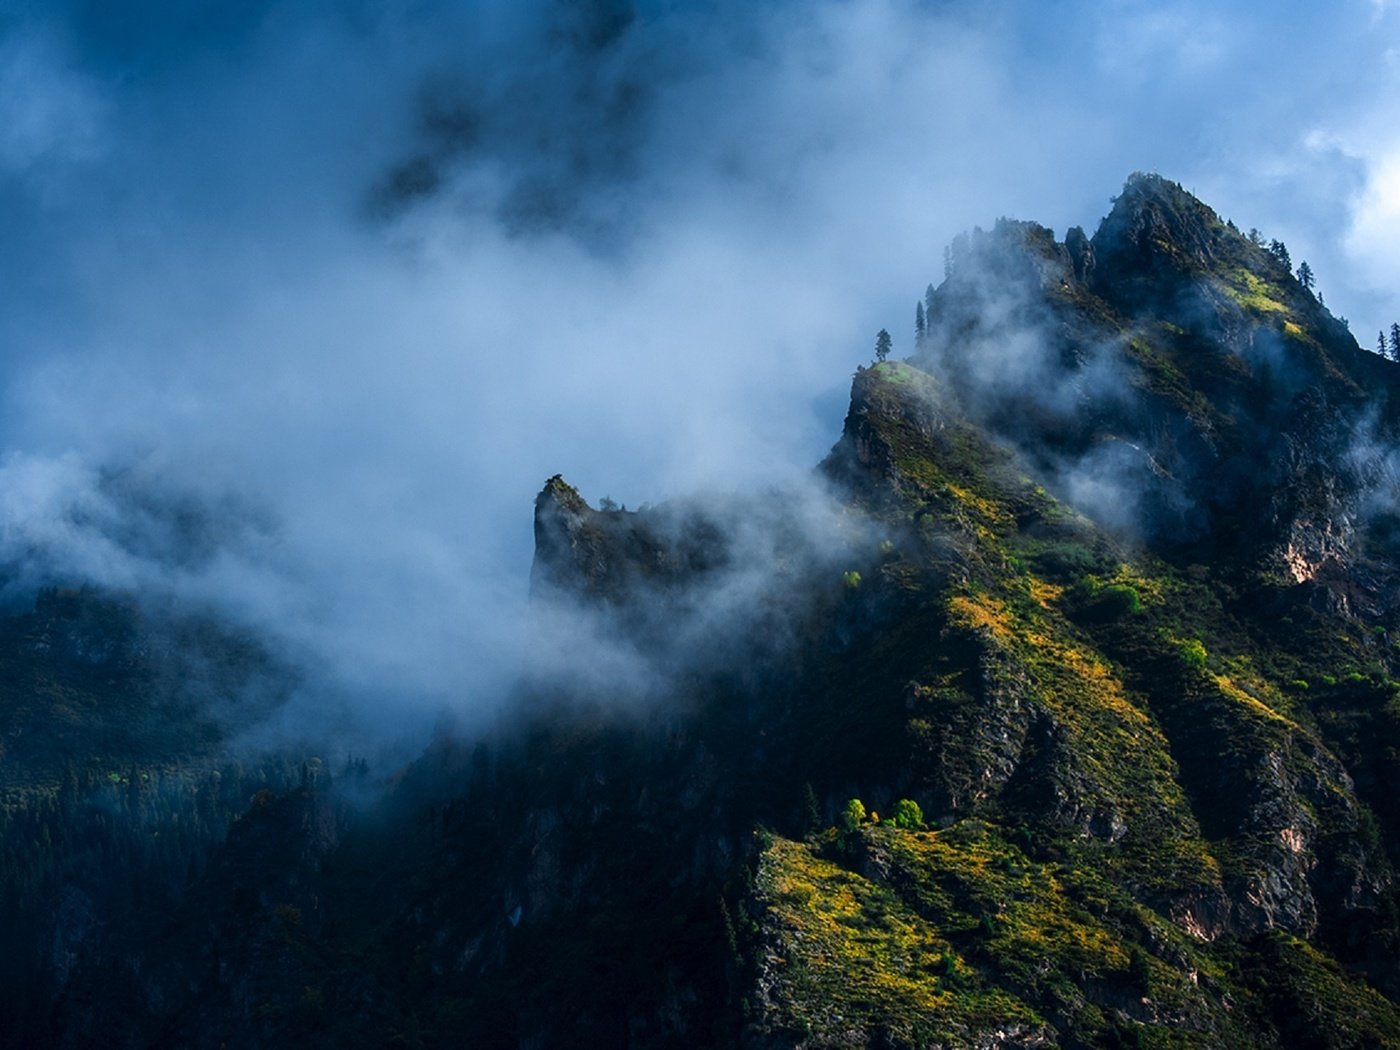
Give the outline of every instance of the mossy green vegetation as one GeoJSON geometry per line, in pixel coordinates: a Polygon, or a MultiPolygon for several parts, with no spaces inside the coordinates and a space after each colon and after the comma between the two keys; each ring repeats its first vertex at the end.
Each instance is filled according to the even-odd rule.
{"type": "Polygon", "coordinates": [[[1226,966],[1196,939],[1142,906],[1092,869],[1034,859],[987,822],[965,821],[937,833],[866,827],[855,844],[838,845],[832,833],[812,844],[773,838],[759,864],[756,892],[762,908],[763,948],[758,964],[773,1024],[819,1047],[853,1037],[890,1046],[979,1046],[994,1029],[1051,1038],[1055,1032],[1073,1032],[1073,1046],[1246,1047],[1249,1038],[1221,1002],[1222,995],[1245,995],[1228,982],[1226,966]]]}
{"type": "Polygon", "coordinates": [[[1288,307],[1284,301],[1285,295],[1273,285],[1251,270],[1241,267],[1231,272],[1224,286],[1227,293],[1233,300],[1246,309],[1259,314],[1288,314],[1288,307]]]}
{"type": "Polygon", "coordinates": [[[985,982],[979,971],[962,958],[934,925],[924,920],[888,886],[866,878],[819,855],[811,846],[777,838],[761,858],[756,884],[759,899],[767,907],[764,957],[760,963],[768,976],[774,1022],[812,1045],[834,1045],[853,1032],[866,1041],[881,1039],[891,1046],[978,1046],[988,1032],[1009,1027],[1033,1032],[1043,1027],[1040,1018],[1019,999],[985,982]]]}
{"type": "Polygon", "coordinates": [[[1204,671],[1207,665],[1208,653],[1203,642],[1198,638],[1189,638],[1176,642],[1178,656],[1184,667],[1194,671],[1204,671]]]}
{"type": "MultiPolygon", "coordinates": [[[[1103,860],[1148,885],[1170,879],[1175,886],[1210,886],[1218,877],[1200,840],[1188,801],[1178,785],[1169,746],[1146,708],[1128,693],[1116,668],[1080,639],[1056,611],[1017,596],[1006,601],[985,593],[952,595],[949,602],[949,627],[971,633],[983,655],[1026,684],[1017,690],[1017,704],[1029,704],[1031,716],[1048,736],[1042,744],[1026,739],[1051,767],[1062,800],[1049,813],[1006,790],[986,811],[991,814],[1016,814],[1041,825],[1059,823],[1061,832],[1105,836],[1122,847],[1103,860]],[[1165,854],[1174,857],[1170,864],[1161,863],[1165,854]],[[1187,860],[1195,870],[1182,869],[1187,860]]],[[[955,740],[944,740],[944,762],[973,769],[990,759],[977,751],[980,734],[958,731],[955,740]],[[968,749],[960,761],[950,749],[968,749]]]]}
{"type": "Polygon", "coordinates": [[[891,822],[894,827],[909,830],[921,830],[924,826],[924,815],[922,809],[918,803],[910,799],[905,798],[897,800],[891,822]]]}
{"type": "Polygon", "coordinates": [[[884,361],[871,366],[870,371],[879,377],[881,381],[899,386],[919,384],[926,384],[929,380],[927,374],[905,363],[896,361],[884,361]]]}

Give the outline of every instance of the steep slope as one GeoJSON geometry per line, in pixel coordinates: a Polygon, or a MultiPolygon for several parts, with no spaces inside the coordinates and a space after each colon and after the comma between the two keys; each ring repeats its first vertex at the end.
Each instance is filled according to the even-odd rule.
{"type": "Polygon", "coordinates": [[[920,1047],[1400,1047],[1400,917],[1393,866],[1400,861],[1400,704],[1395,652],[1396,578],[1387,449],[1393,446],[1395,365],[1369,356],[1277,260],[1174,184],[1134,176],[1093,239],[1011,221],[958,242],[915,359],[858,369],[841,439],[811,480],[786,491],[684,501],[636,512],[595,508],[558,476],[535,501],[537,660],[501,725],[477,738],[445,731],[383,801],[350,815],[322,775],[258,799],[152,938],[134,924],[78,950],[53,1039],[80,1046],[121,1016],[134,1044],[229,1045],[920,1047]]]}
{"type": "MultiPolygon", "coordinates": [[[[877,577],[880,587],[901,586],[919,569],[943,568],[921,586],[923,609],[871,640],[879,667],[898,673],[880,699],[863,679],[861,718],[889,718],[881,756],[852,787],[882,813],[901,795],[917,800],[940,832],[864,827],[799,843],[779,841],[761,860],[763,1031],[835,1046],[848,1041],[921,1045],[1297,1045],[1242,976],[1261,964],[1316,970],[1317,955],[1296,937],[1326,946],[1394,993],[1394,886],[1374,818],[1327,738],[1326,723],[1342,710],[1394,744],[1396,707],[1384,652],[1369,626],[1318,613],[1308,603],[1309,583],[1285,588],[1258,577],[1247,595],[1227,564],[1217,579],[1195,562],[1183,571],[1145,551],[1133,555],[1013,470],[1008,459],[939,399],[939,387],[906,365],[883,365],[860,374],[846,434],[828,466],[866,484],[866,506],[900,511],[925,534],[923,550],[906,539],[877,577]],[[901,985],[919,988],[927,1001],[901,998],[901,985]],[[1330,644],[1305,646],[1326,623],[1330,644]]],[[[1322,1045],[1388,1045],[1398,1037],[1392,1004],[1328,970],[1312,1000],[1314,1026],[1297,1039],[1322,1045]],[[1353,1018],[1337,1004],[1360,996],[1368,1008],[1353,1018]]]]}

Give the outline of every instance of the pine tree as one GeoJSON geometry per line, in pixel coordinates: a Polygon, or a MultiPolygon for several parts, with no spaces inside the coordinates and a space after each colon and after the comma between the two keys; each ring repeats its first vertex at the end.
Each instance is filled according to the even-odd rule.
{"type": "Polygon", "coordinates": [[[1385,333],[1382,329],[1378,334],[1377,353],[1383,358],[1388,357],[1388,351],[1385,333]]]}
{"type": "Polygon", "coordinates": [[[1291,270],[1291,260],[1285,244],[1277,239],[1270,241],[1269,250],[1270,252],[1286,270],[1291,270]]]}
{"type": "Polygon", "coordinates": [[[1390,356],[1392,360],[1400,361],[1400,323],[1393,323],[1390,329],[1390,356]]]}
{"type": "Polygon", "coordinates": [[[1315,282],[1313,271],[1307,262],[1303,260],[1298,267],[1296,276],[1300,284],[1307,290],[1311,290],[1315,282]]]}
{"type": "Polygon", "coordinates": [[[934,309],[935,291],[934,286],[930,283],[926,288],[924,297],[924,301],[926,324],[926,332],[931,329],[935,312],[934,309]]]}
{"type": "Polygon", "coordinates": [[[943,251],[944,269],[944,280],[951,278],[953,271],[953,256],[951,246],[945,246],[943,251]]]}
{"type": "Polygon", "coordinates": [[[922,301],[916,303],[915,326],[915,343],[916,347],[922,345],[925,337],[926,329],[925,313],[922,301]]]}
{"type": "Polygon", "coordinates": [[[888,331],[882,328],[877,335],[875,350],[875,355],[877,362],[882,362],[886,360],[892,348],[892,340],[888,331]]]}

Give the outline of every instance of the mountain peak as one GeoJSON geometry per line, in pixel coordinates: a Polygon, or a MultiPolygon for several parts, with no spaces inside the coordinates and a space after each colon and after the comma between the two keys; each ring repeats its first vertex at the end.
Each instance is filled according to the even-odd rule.
{"type": "Polygon", "coordinates": [[[601,512],[594,510],[575,488],[557,474],[546,481],[534,504],[535,561],[532,570],[531,589],[533,594],[548,588],[562,588],[582,594],[593,591],[606,571],[604,534],[599,522],[601,512]]]}
{"type": "Polygon", "coordinates": [[[1393,364],[1360,349],[1346,328],[1290,270],[1283,245],[1245,235],[1180,185],[1154,173],[1132,175],[1091,240],[1071,229],[1062,245],[1036,224],[1000,220],[990,235],[977,230],[952,249],[953,272],[935,294],[915,362],[939,377],[951,399],[996,438],[1014,447],[1046,485],[1099,522],[1175,556],[1219,556],[1219,544],[1274,565],[1301,529],[1312,538],[1301,547],[1320,553],[1310,558],[1309,579],[1323,562],[1356,562],[1361,548],[1340,551],[1359,535],[1345,524],[1357,518],[1380,469],[1359,433],[1396,433],[1393,364]]]}
{"type": "Polygon", "coordinates": [[[1215,211],[1180,186],[1158,175],[1136,173],[1129,178],[1108,216],[1102,222],[1092,241],[1096,260],[1102,264],[1105,272],[1157,281],[1170,277],[1209,272],[1219,264],[1227,244],[1237,252],[1249,244],[1246,239],[1225,225],[1215,211]]]}

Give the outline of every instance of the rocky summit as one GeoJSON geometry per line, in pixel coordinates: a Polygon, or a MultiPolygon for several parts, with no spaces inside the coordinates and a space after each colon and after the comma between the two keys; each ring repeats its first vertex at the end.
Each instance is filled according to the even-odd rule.
{"type": "MultiPolygon", "coordinates": [[[[920,300],[913,355],[857,368],[842,435],[814,473],[783,490],[679,500],[638,511],[593,506],[560,476],[535,501],[534,626],[539,657],[490,731],[442,729],[427,752],[387,783],[311,760],[219,768],[222,724],[172,714],[150,729],[130,714],[109,774],[62,769],[24,751],[46,733],[7,733],[3,895],[15,923],[0,1041],[26,1046],[933,1047],[1400,1048],[1400,504],[1400,364],[1363,349],[1272,247],[1158,175],[1134,175],[1094,235],[1005,220],[954,241],[943,281],[920,300]]],[[[0,632],[12,682],[34,683],[24,714],[103,737],[98,699],[151,662],[128,654],[138,614],[97,595],[50,596],[0,632]],[[98,638],[72,666],[54,670],[55,648],[98,638]]],[[[229,665],[246,677],[269,661],[246,645],[229,665]]]]}

